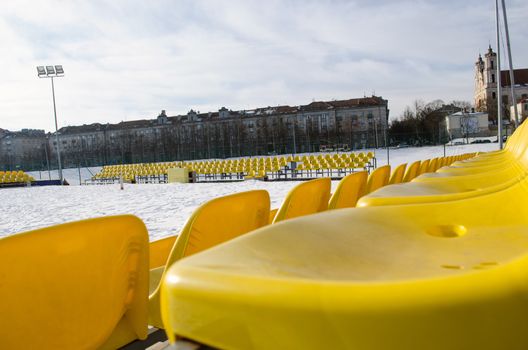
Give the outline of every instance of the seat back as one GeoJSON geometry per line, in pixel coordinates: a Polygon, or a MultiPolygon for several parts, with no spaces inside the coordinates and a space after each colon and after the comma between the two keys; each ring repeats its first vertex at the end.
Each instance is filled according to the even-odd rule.
{"type": "Polygon", "coordinates": [[[418,174],[418,172],[420,167],[421,161],[417,161],[413,163],[407,168],[407,169],[403,179],[403,182],[409,182],[415,178],[418,174]]]}
{"type": "Polygon", "coordinates": [[[384,165],[386,166],[379,167],[373,171],[370,175],[368,179],[366,191],[367,194],[372,192],[388,184],[390,175],[390,169],[391,171],[390,165],[384,165]]]}
{"type": "Polygon", "coordinates": [[[437,170],[438,162],[439,159],[438,158],[434,158],[429,161],[428,169],[426,171],[427,173],[431,173],[436,171],[437,170]]]}
{"type": "Polygon", "coordinates": [[[392,173],[390,177],[389,184],[397,184],[402,182],[407,164],[408,163],[402,163],[404,164],[400,164],[392,173]]]}
{"type": "Polygon", "coordinates": [[[344,177],[338,184],[336,189],[329,201],[328,209],[335,209],[351,207],[355,207],[359,198],[365,194],[368,175],[367,171],[360,171],[362,172],[353,173],[344,177]]]}
{"type": "Polygon", "coordinates": [[[288,219],[301,216],[312,214],[326,210],[328,207],[328,201],[330,196],[331,182],[330,178],[322,178],[304,182],[293,188],[287,195],[279,209],[273,221],[275,223],[288,219]]]}
{"type": "Polygon", "coordinates": [[[522,122],[512,135],[509,137],[504,147],[504,149],[516,153],[519,148],[524,149],[525,147],[525,142],[523,142],[527,135],[528,129],[525,124],[526,123],[522,122]]]}
{"type": "Polygon", "coordinates": [[[427,160],[422,161],[419,168],[417,175],[418,176],[420,175],[428,172],[429,166],[431,160],[429,159],[425,159],[427,160]]]}
{"type": "MultiPolygon", "coordinates": [[[[270,200],[268,192],[264,190],[253,190],[220,197],[207,202],[194,211],[187,221],[183,229],[176,239],[160,275],[161,281],[165,273],[172,264],[183,258],[200,252],[268,224],[270,209],[270,200]]],[[[163,327],[159,306],[160,290],[160,285],[153,285],[153,290],[149,298],[149,324],[159,328],[163,327]]]]}
{"type": "Polygon", "coordinates": [[[261,227],[267,225],[270,211],[270,200],[268,192],[264,190],[254,190],[216,198],[202,205],[190,216],[178,237],[167,261],[166,268],[179,259],[199,252],[261,227]]]}
{"type": "Polygon", "coordinates": [[[115,216],[69,223],[14,235],[0,239],[0,349],[26,348],[31,349],[116,349],[136,339],[145,339],[147,334],[148,260],[148,233],[142,221],[133,216],[115,216]]]}

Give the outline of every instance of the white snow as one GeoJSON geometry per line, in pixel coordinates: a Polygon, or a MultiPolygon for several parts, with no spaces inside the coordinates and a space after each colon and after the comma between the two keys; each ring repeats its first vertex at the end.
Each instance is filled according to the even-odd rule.
{"type": "Polygon", "coordinates": [[[194,209],[206,201],[215,197],[255,189],[267,189],[272,200],[272,208],[279,205],[289,189],[299,183],[295,182],[283,182],[273,183],[252,180],[238,183],[159,184],[147,184],[139,185],[125,184],[124,190],[120,190],[120,185],[80,186],[50,186],[44,187],[0,189],[0,214],[0,236],[3,236],[65,222],[110,215],[131,214],[136,215],[144,221],[148,229],[151,240],[178,233],[194,209]]]}
{"type": "MultiPolygon", "coordinates": [[[[189,216],[197,206],[213,198],[233,193],[255,189],[266,189],[270,194],[273,209],[278,207],[289,190],[299,182],[265,182],[252,180],[234,183],[163,184],[147,184],[139,185],[125,184],[125,190],[120,190],[119,185],[60,186],[0,189],[0,237],[61,223],[102,216],[124,214],[133,214],[142,219],[146,224],[151,240],[178,233],[189,216]]],[[[394,167],[405,162],[410,163],[414,161],[443,156],[444,146],[433,147],[390,149],[390,164],[394,167]]],[[[499,148],[496,143],[444,147],[447,155],[452,155],[480,151],[491,151],[499,148]]],[[[79,184],[78,169],[65,169],[64,176],[72,184],[79,184]]],[[[377,150],[378,167],[387,163],[386,150],[377,150]]],[[[81,180],[91,177],[90,171],[81,168],[81,180]]],[[[42,179],[48,179],[48,172],[41,172],[42,179]]],[[[98,172],[98,168],[90,168],[92,173],[98,172]]],[[[33,176],[38,179],[38,172],[32,172],[33,176]]],[[[338,182],[334,181],[333,186],[338,182]]]]}

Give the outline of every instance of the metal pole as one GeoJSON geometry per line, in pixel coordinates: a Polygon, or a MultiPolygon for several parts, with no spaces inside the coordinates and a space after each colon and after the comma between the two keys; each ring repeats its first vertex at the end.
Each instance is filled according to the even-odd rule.
{"type": "Polygon", "coordinates": [[[499,30],[500,26],[499,19],[499,7],[498,0],[496,0],[496,31],[497,53],[497,61],[496,70],[497,80],[496,78],[497,84],[497,109],[498,131],[498,137],[499,149],[503,149],[502,128],[502,92],[501,79],[500,56],[500,34],[499,30]]]}
{"type": "Polygon", "coordinates": [[[295,116],[293,123],[293,144],[294,150],[293,148],[293,153],[296,154],[296,130],[295,132],[296,124],[296,118],[295,116]]]}
{"type": "Polygon", "coordinates": [[[49,180],[51,180],[51,176],[50,167],[49,158],[47,150],[47,147],[49,143],[48,139],[46,137],[46,145],[44,145],[45,154],[46,158],[47,167],[49,180]]]}
{"type": "Polygon", "coordinates": [[[509,36],[509,32],[507,19],[507,15],[505,3],[505,0],[501,0],[502,6],[504,23],[505,29],[506,41],[508,53],[509,66],[510,84],[510,91],[511,95],[512,103],[514,107],[514,117],[515,127],[517,128],[519,124],[518,111],[515,93],[514,88],[515,84],[513,71],[513,67],[511,49],[509,36]]]}
{"type": "Polygon", "coordinates": [[[387,153],[387,165],[390,165],[390,151],[388,141],[388,132],[386,128],[385,131],[385,141],[387,153]]]}
{"type": "Polygon", "coordinates": [[[58,130],[58,126],[56,110],[56,106],[54,88],[54,80],[52,76],[51,78],[52,90],[53,101],[54,113],[56,132],[56,139],[57,147],[56,145],[57,150],[58,168],[58,173],[61,184],[62,186],[63,182],[63,177],[61,160],[60,151],[59,135],[58,130]]]}
{"type": "Polygon", "coordinates": [[[377,122],[376,118],[374,118],[374,122],[375,138],[375,148],[378,149],[378,141],[377,126],[377,122]]]}

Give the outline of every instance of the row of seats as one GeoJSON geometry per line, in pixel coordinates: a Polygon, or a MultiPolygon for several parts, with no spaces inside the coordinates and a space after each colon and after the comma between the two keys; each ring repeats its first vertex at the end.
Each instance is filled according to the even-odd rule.
{"type": "Polygon", "coordinates": [[[463,155],[435,158],[431,160],[413,162],[408,168],[406,163],[399,165],[391,174],[391,167],[387,165],[378,168],[369,175],[366,171],[357,172],[346,176],[340,180],[333,195],[330,194],[330,178],[325,178],[308,181],[297,186],[289,193],[281,207],[270,212],[270,222],[274,223],[287,219],[323,211],[329,209],[335,209],[355,207],[358,200],[367,194],[371,193],[389,184],[398,184],[408,182],[420,175],[437,171],[441,167],[449,165],[456,161],[463,160],[473,157],[474,153],[463,154],[463,155]]]}
{"type": "Polygon", "coordinates": [[[25,183],[35,181],[35,179],[31,176],[30,176],[20,169],[19,171],[0,171],[0,184],[22,183],[25,183]]]}
{"type": "Polygon", "coordinates": [[[527,347],[528,301],[528,175],[528,128],[524,122],[509,139],[504,150],[482,154],[466,159],[456,159],[449,167],[445,159],[424,161],[417,165],[411,164],[406,171],[396,170],[390,175],[404,180],[380,187],[359,199],[355,208],[331,210],[270,225],[216,247],[177,262],[166,271],[162,286],[161,311],[170,341],[183,337],[213,347],[235,349],[265,349],[274,348],[303,349],[523,349],[527,347]],[[421,175],[406,177],[412,170],[421,175]]]}
{"type": "Polygon", "coordinates": [[[92,180],[117,179],[122,177],[126,181],[130,181],[134,180],[136,176],[156,176],[165,175],[168,173],[168,169],[178,167],[182,167],[186,165],[185,162],[169,162],[167,163],[150,163],[115,165],[104,166],[99,173],[95,174],[92,180]]]}
{"type": "Polygon", "coordinates": [[[374,166],[375,158],[373,152],[361,153],[341,153],[295,156],[258,157],[222,160],[211,160],[201,161],[133,164],[104,166],[101,171],[94,176],[92,180],[114,179],[122,176],[125,181],[133,181],[136,177],[155,176],[164,176],[168,174],[168,169],[177,167],[186,168],[205,178],[218,175],[237,174],[246,179],[261,178],[288,170],[299,172],[322,169],[361,169],[374,166]]]}
{"type": "MultiPolygon", "coordinates": [[[[172,316],[174,309],[169,292],[163,302],[162,282],[167,280],[170,267],[173,263],[265,226],[280,226],[283,221],[331,209],[354,207],[359,198],[390,182],[397,183],[404,181],[404,166],[399,166],[390,176],[390,166],[379,168],[370,175],[365,171],[352,174],[342,179],[334,193],[330,195],[330,178],[324,178],[303,182],[290,191],[280,208],[271,212],[269,194],[263,190],[244,192],[214,199],[199,207],[190,217],[179,235],[148,243],[148,234],[143,223],[133,216],[117,216],[75,222],[15,235],[0,239],[0,320],[0,349],[16,349],[24,338],[24,347],[46,349],[75,348],[100,349],[115,349],[137,339],[144,339],[147,335],[147,324],[160,328],[169,325],[169,336],[182,332],[175,331],[172,316]]],[[[438,160],[441,164],[464,158],[460,156],[438,160]]],[[[177,313],[183,315],[190,311],[178,305],[177,313]]]]}

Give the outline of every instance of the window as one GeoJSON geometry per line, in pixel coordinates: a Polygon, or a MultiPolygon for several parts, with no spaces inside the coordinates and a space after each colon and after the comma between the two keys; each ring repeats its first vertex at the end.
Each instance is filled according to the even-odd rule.
{"type": "Polygon", "coordinates": [[[492,99],[496,99],[496,93],[494,92],[492,92],[492,99]]]}
{"type": "Polygon", "coordinates": [[[492,74],[492,83],[495,83],[495,74],[492,74]]]}
{"type": "Polygon", "coordinates": [[[491,63],[491,69],[494,69],[494,61],[493,60],[489,63],[491,63]]]}
{"type": "Polygon", "coordinates": [[[323,128],[327,127],[327,116],[323,114],[321,117],[321,125],[323,128]]]}
{"type": "Polygon", "coordinates": [[[528,111],[528,103],[526,104],[524,104],[524,110],[527,111],[528,111]]]}

